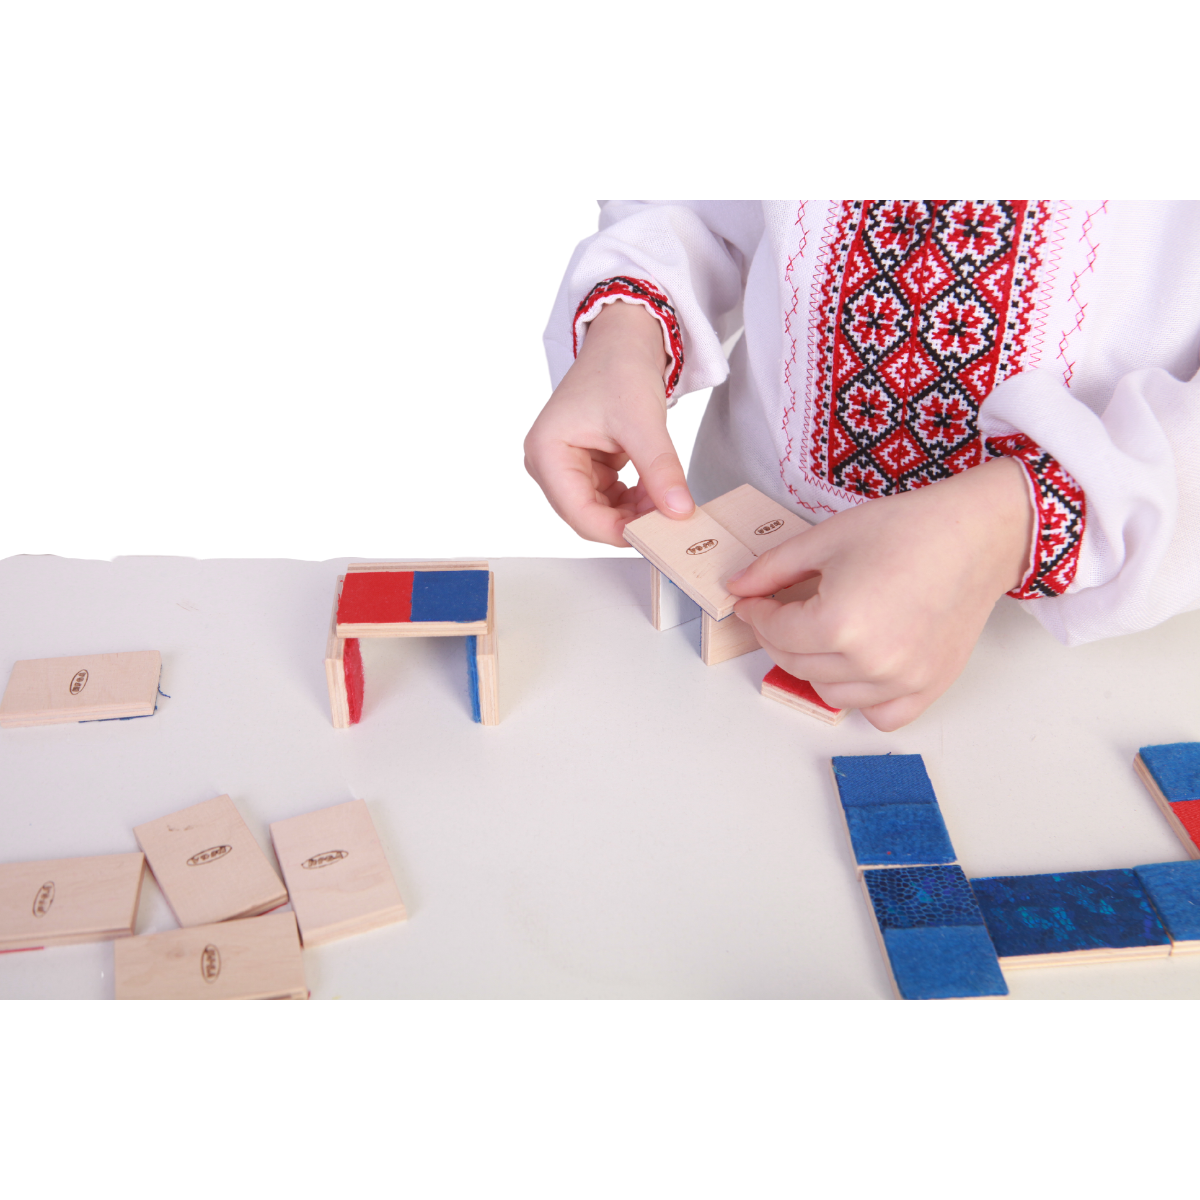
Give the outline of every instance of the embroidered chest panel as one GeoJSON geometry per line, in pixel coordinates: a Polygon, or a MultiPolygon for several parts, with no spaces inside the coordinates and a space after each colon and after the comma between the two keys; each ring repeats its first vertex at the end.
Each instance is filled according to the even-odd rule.
{"type": "Polygon", "coordinates": [[[996,384],[1030,366],[1045,286],[1052,270],[1049,246],[1054,205],[1049,201],[846,201],[839,206],[815,267],[811,298],[808,374],[810,414],[807,473],[850,496],[873,498],[923,486],[978,464],[986,457],[978,430],[979,407],[996,384]]]}

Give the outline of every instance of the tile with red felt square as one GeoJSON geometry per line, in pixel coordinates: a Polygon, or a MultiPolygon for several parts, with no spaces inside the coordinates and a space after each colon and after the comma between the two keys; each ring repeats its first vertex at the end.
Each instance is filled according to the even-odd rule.
{"type": "Polygon", "coordinates": [[[1200,799],[1190,800],[1171,803],[1171,812],[1181,823],[1195,845],[1200,849],[1200,799]]]}
{"type": "Polygon", "coordinates": [[[823,701],[809,682],[796,678],[776,665],[764,678],[763,683],[793,695],[800,699],[834,713],[843,711],[830,705],[823,701]]]}
{"type": "Polygon", "coordinates": [[[414,572],[390,572],[355,572],[346,574],[338,607],[337,621],[338,625],[411,623],[414,572]]]}

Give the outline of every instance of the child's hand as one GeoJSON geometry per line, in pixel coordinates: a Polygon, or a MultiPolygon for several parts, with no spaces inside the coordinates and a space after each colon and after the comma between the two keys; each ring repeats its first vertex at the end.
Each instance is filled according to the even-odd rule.
{"type": "Polygon", "coordinates": [[[771,658],[791,674],[811,682],[825,703],[841,708],[858,707],[875,727],[890,732],[916,719],[959,675],[998,597],[1019,584],[1028,568],[1033,512],[1023,468],[1013,459],[999,459],[924,488],[875,500],[837,514],[770,551],[729,582],[730,591],[743,597],[734,611],[751,624],[771,658]],[[819,575],[818,589],[812,599],[784,604],[765,597],[795,582],[819,575]]]}
{"type": "Polygon", "coordinates": [[[524,439],[525,465],[557,513],[584,538],[625,547],[621,534],[626,523],[656,507],[671,517],[687,517],[695,510],[683,469],[667,431],[663,373],[668,360],[659,323],[640,305],[617,302],[607,305],[591,322],[577,358],[524,439]],[[619,470],[631,460],[639,473],[639,483],[631,489],[617,479],[619,470]]]}

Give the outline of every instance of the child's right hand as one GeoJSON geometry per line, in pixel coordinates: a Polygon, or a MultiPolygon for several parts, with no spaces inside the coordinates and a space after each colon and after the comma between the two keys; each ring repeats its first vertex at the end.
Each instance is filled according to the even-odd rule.
{"type": "Polygon", "coordinates": [[[625,547],[622,531],[628,522],[656,508],[675,519],[690,516],[695,506],[687,487],[684,470],[667,431],[663,373],[668,360],[659,323],[642,306],[619,301],[606,306],[591,322],[576,360],[543,409],[524,440],[525,465],[557,513],[583,538],[625,547]],[[640,479],[632,489],[618,480],[618,471],[632,460],[640,479]]]}

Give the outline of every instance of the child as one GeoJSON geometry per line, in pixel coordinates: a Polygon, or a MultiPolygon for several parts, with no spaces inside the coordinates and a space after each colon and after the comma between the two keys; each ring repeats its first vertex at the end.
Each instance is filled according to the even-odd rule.
{"type": "Polygon", "coordinates": [[[655,507],[674,517],[746,481],[817,524],[759,559],[729,585],[769,656],[837,707],[857,707],[880,729],[893,730],[915,719],[959,674],[996,600],[1008,591],[1067,645],[1144,629],[1200,603],[1200,202],[641,202],[603,203],[599,232],[575,249],[545,336],[555,391],[526,438],[526,465],[558,513],[584,537],[621,546],[624,523],[655,507]],[[672,396],[713,386],[686,479],[665,427],[672,396]],[[813,599],[781,605],[768,594],[812,576],[820,579],[813,599]],[[628,460],[640,476],[631,490],[616,479],[628,460]]]}

